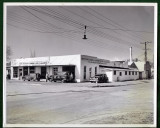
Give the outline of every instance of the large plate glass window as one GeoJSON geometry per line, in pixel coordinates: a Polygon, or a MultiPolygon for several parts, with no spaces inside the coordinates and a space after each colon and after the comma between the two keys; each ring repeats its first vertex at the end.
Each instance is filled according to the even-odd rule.
{"type": "Polygon", "coordinates": [[[35,67],[30,67],[30,73],[35,73],[35,67]]]}
{"type": "Polygon", "coordinates": [[[24,77],[26,75],[28,75],[28,67],[24,67],[23,69],[23,73],[24,77]]]}
{"type": "Polygon", "coordinates": [[[95,67],[95,76],[97,73],[97,67],[95,67]]]}
{"type": "Polygon", "coordinates": [[[92,68],[89,68],[89,72],[90,78],[92,73],[92,68]]]}
{"type": "Polygon", "coordinates": [[[13,77],[16,78],[18,77],[18,67],[13,67],[13,77]]]}
{"type": "Polygon", "coordinates": [[[58,67],[53,67],[53,75],[56,75],[58,71],[58,67]]]}

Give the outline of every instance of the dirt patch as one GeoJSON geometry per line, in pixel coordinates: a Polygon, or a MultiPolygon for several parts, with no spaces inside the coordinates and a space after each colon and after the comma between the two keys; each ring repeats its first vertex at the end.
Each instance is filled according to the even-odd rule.
{"type": "Polygon", "coordinates": [[[153,124],[153,113],[151,112],[135,112],[137,113],[133,113],[121,114],[113,116],[105,117],[98,119],[93,120],[85,122],[83,123],[86,124],[153,124]]]}

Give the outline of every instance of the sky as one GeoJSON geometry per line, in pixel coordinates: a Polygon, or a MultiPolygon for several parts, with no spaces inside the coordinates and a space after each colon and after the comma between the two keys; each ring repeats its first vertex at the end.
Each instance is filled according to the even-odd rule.
{"type": "Polygon", "coordinates": [[[144,59],[144,44],[140,44],[147,41],[152,42],[147,45],[148,51],[148,60],[153,60],[154,34],[154,6],[7,6],[7,36],[7,45],[10,46],[13,53],[11,57],[12,59],[21,58],[27,58],[31,56],[31,52],[33,53],[35,50],[36,57],[65,55],[80,54],[93,56],[104,59],[111,60],[124,60],[129,59],[129,48],[132,47],[133,51],[133,58],[137,58],[143,61],[144,59]],[[82,39],[84,37],[85,25],[86,27],[86,40],[82,39]]]}

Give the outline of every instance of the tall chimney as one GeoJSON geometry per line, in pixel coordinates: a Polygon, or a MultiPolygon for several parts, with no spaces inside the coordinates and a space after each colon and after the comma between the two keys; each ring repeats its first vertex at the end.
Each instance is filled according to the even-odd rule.
{"type": "Polygon", "coordinates": [[[132,47],[130,47],[130,62],[132,62],[132,47]]]}

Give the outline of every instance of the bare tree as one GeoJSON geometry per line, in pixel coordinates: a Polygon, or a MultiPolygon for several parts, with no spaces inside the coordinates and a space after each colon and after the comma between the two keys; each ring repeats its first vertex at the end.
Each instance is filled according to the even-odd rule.
{"type": "Polygon", "coordinates": [[[33,53],[31,49],[30,50],[30,57],[32,58],[36,57],[36,53],[34,49],[33,53]]]}
{"type": "Polygon", "coordinates": [[[11,57],[13,53],[10,46],[7,45],[6,53],[6,57],[7,61],[10,61],[11,59],[11,57]]]}

